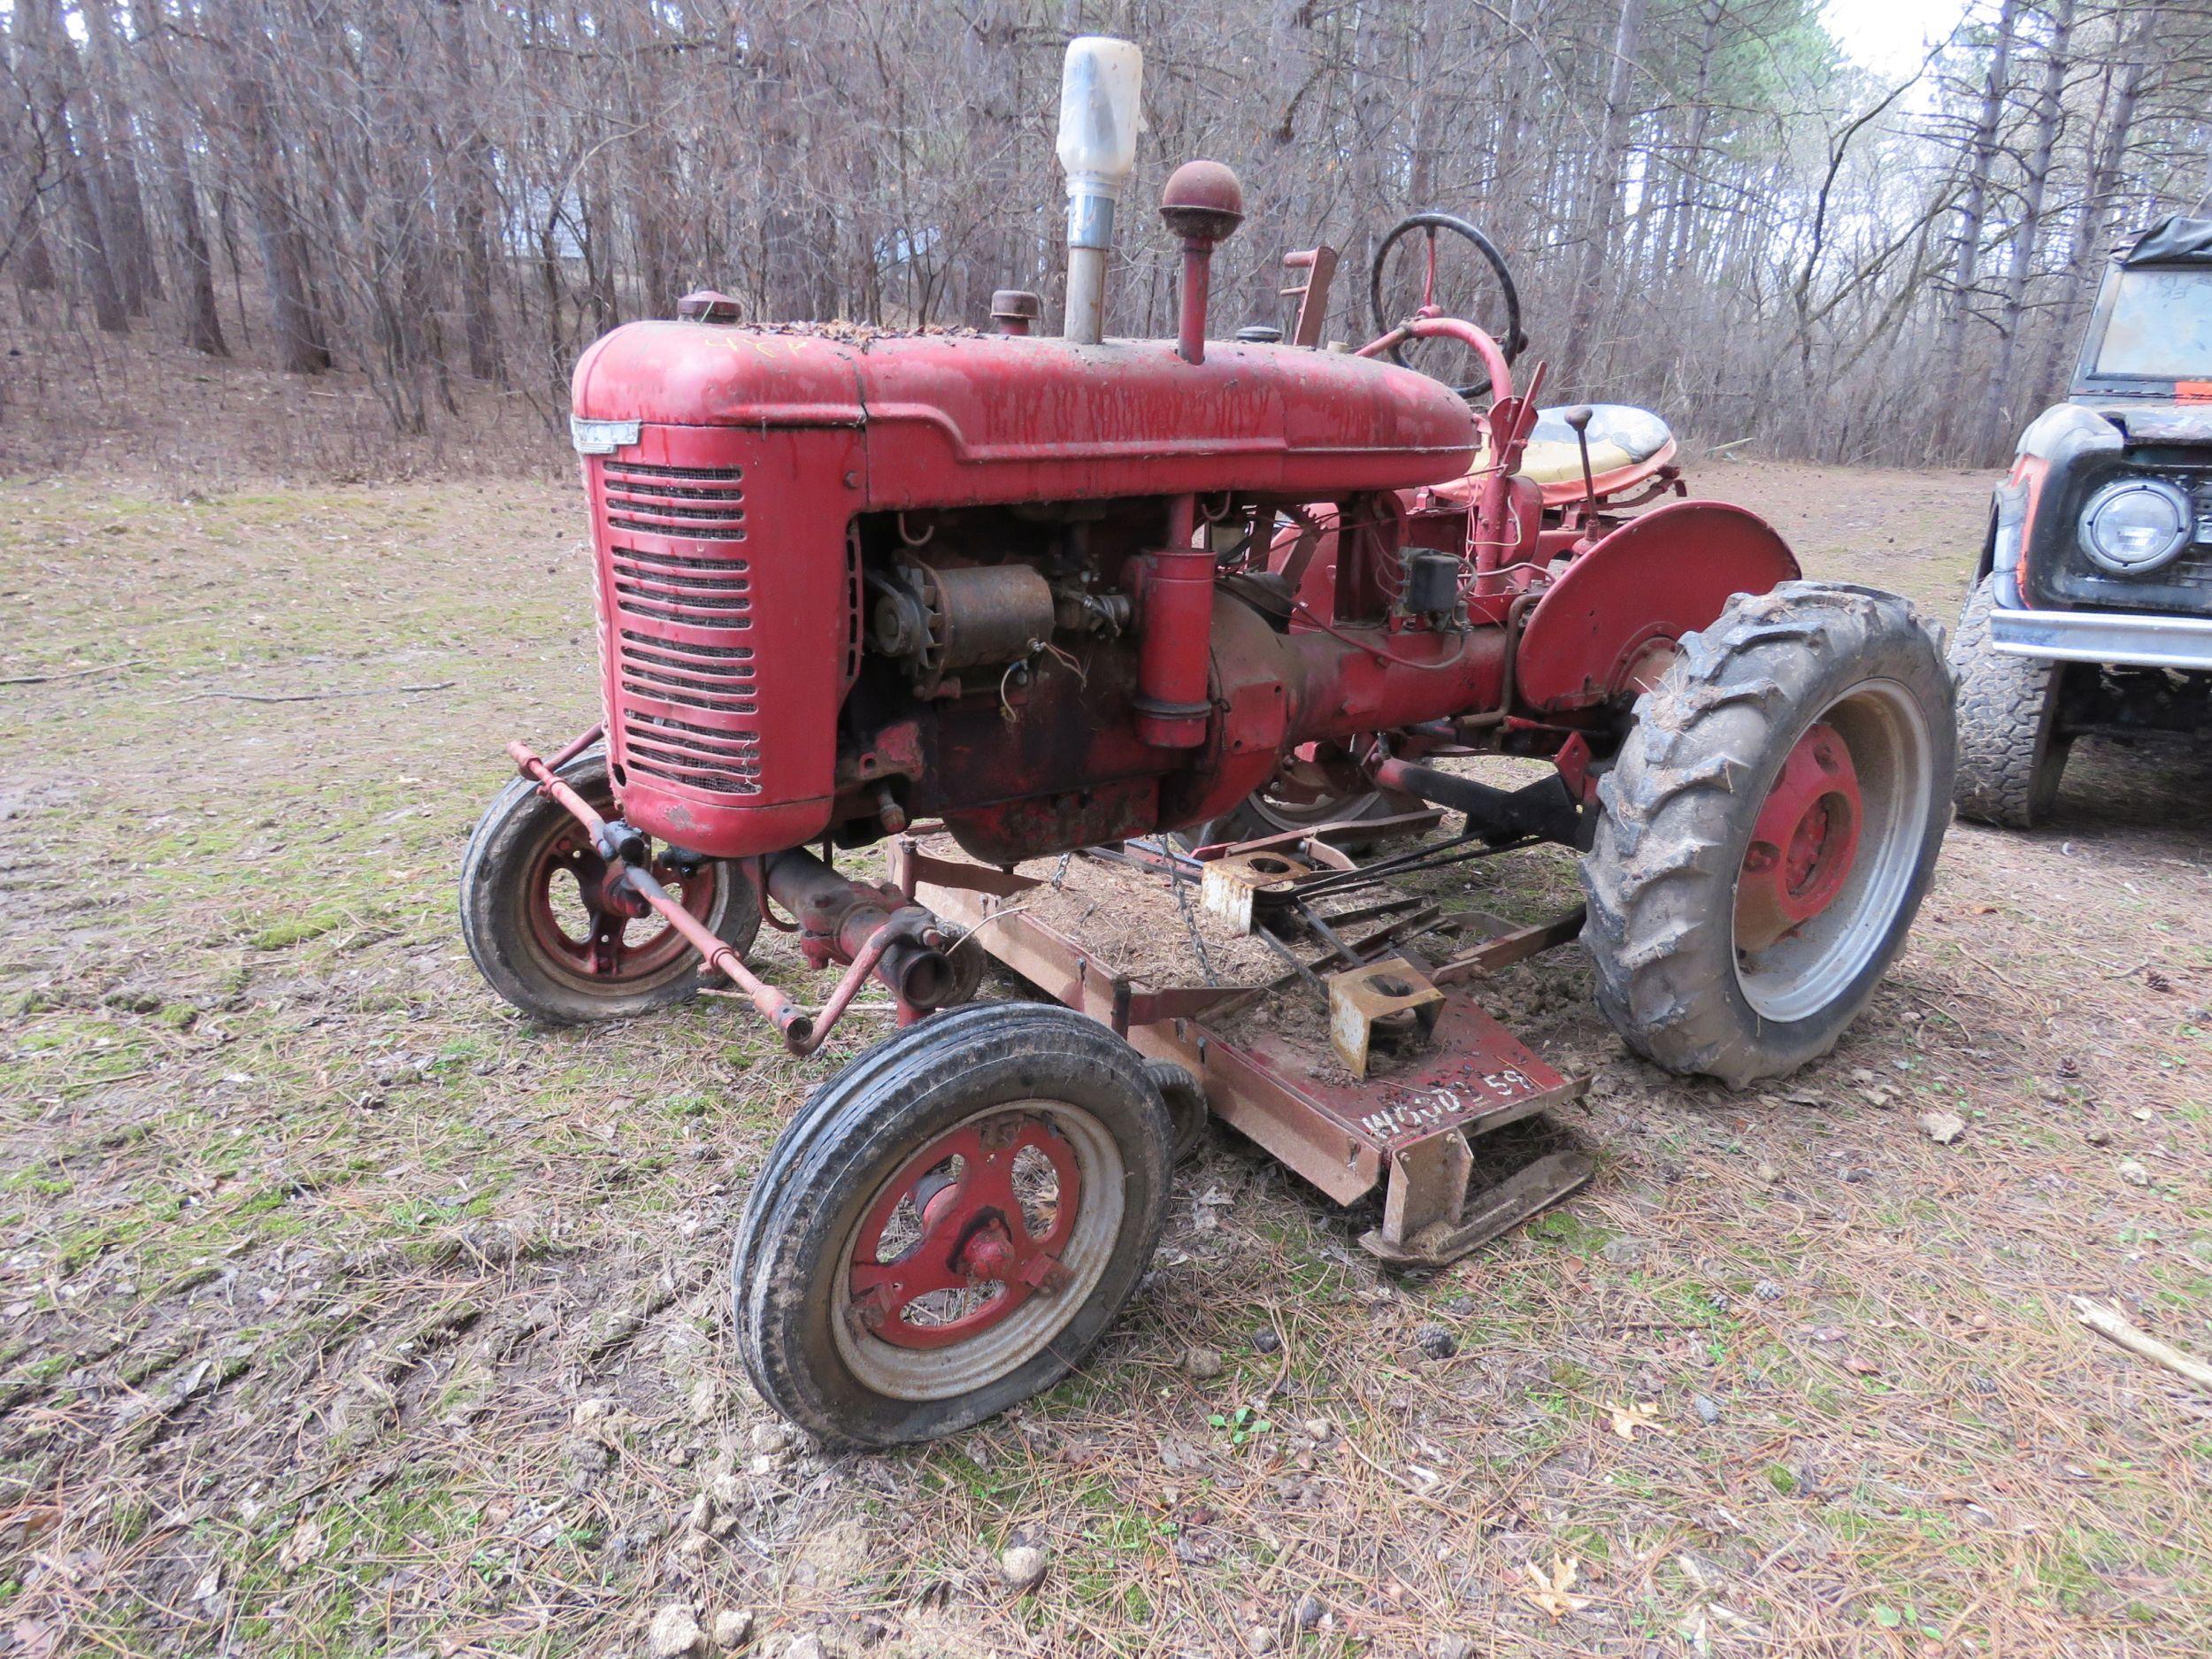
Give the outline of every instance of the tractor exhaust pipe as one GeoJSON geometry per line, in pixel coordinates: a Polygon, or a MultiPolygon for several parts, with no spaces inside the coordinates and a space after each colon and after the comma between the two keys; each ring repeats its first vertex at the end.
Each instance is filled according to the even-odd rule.
{"type": "Polygon", "coordinates": [[[1133,42],[1104,36],[1080,36],[1070,41],[1064,63],[1057,153],[1067,177],[1069,259],[1063,334],[1079,343],[1097,344],[1103,336],[1106,275],[1118,197],[1133,165],[1136,139],[1142,124],[1139,107],[1142,66],[1141,50],[1133,42]]]}

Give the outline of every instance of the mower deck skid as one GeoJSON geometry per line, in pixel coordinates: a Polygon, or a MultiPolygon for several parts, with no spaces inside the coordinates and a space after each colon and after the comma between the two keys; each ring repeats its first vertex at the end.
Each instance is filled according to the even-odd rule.
{"type": "MultiPolygon", "coordinates": [[[[1574,935],[1580,915],[1520,930],[1479,914],[1446,918],[1415,899],[1390,897],[1324,918],[1318,932],[1328,947],[1310,961],[1288,952],[1284,973],[1216,985],[1148,985],[1025,903],[1047,881],[944,856],[942,846],[904,834],[891,843],[892,882],[1010,969],[1071,1009],[1102,1022],[1149,1059],[1182,1065],[1202,1090],[1210,1110],[1341,1204],[1384,1189],[1383,1222],[1360,1240],[1374,1256],[1402,1266],[1440,1267],[1539,1212],[1589,1179],[1594,1166],[1584,1154],[1563,1151],[1536,1160],[1491,1187],[1471,1187],[1473,1140],[1582,1096],[1588,1080],[1561,1076],[1451,982],[1521,959],[1574,935]],[[1258,1022],[1238,1018],[1272,996],[1318,1003],[1302,1021],[1258,1022]],[[1407,948],[1411,940],[1459,934],[1453,955],[1433,964],[1407,948]],[[1363,1076],[1370,1036],[1393,1055],[1386,1074],[1363,1076]],[[1395,918],[1356,939],[1344,937],[1355,923],[1395,918]]],[[[1263,918],[1302,907],[1298,884],[1358,872],[1335,840],[1374,835],[1372,824],[1333,826],[1198,851],[1202,870],[1231,869],[1258,883],[1263,918]],[[1269,884],[1253,862],[1289,870],[1269,884]]],[[[1408,829],[1432,825],[1433,813],[1409,815],[1408,829]]],[[[1121,849],[1093,849],[1100,858],[1127,859],[1121,849]]],[[[1180,863],[1140,850],[1140,863],[1180,863]]],[[[1247,917],[1255,889],[1242,887],[1247,917]]]]}

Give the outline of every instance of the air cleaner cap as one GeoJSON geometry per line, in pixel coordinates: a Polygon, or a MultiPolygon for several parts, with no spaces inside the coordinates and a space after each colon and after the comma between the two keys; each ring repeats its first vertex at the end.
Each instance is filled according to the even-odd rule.
{"type": "Polygon", "coordinates": [[[1233,170],[1216,161],[1196,159],[1183,164],[1171,176],[1164,189],[1159,213],[1171,234],[1187,240],[1215,243],[1226,239],[1242,221],[1243,207],[1240,185],[1233,170]]]}
{"type": "Polygon", "coordinates": [[[1143,55],[1135,42],[1103,36],[1079,36],[1069,42],[1064,58],[1057,145],[1058,160],[1069,176],[1070,194],[1102,194],[1117,196],[1133,166],[1137,138],[1142,127],[1140,103],[1143,55]]]}

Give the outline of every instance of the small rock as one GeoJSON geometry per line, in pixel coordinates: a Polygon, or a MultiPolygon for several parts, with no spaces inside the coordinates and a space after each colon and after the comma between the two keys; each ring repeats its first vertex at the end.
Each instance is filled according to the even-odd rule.
{"type": "Polygon", "coordinates": [[[1693,1407],[1701,1422],[1709,1426],[1717,1424],[1722,1415],[1719,1404],[1708,1396],[1701,1394],[1694,1395],[1693,1407]]]}
{"type": "Polygon", "coordinates": [[[728,1511],[741,1509],[749,1504],[750,1494],[744,1482],[733,1473],[723,1473],[716,1476],[709,1485],[705,1492],[716,1509],[728,1511]]]}
{"type": "Polygon", "coordinates": [[[649,1647],[655,1659],[681,1659],[696,1652],[703,1639],[694,1609],[687,1604],[671,1604],[659,1609],[652,1617],[648,1634],[649,1647]]]}
{"type": "Polygon", "coordinates": [[[1334,1426],[1329,1420],[1321,1418],[1304,1419],[1301,1426],[1305,1434],[1317,1440],[1324,1440],[1331,1437],[1334,1432],[1334,1426]]]}
{"type": "Polygon", "coordinates": [[[1603,1248],[1602,1254],[1605,1260],[1612,1264],[1632,1267],[1641,1265],[1646,1258],[1646,1246],[1640,1240],[1625,1238],[1617,1238],[1608,1242],[1603,1248]]]}
{"type": "Polygon", "coordinates": [[[2147,1187],[2152,1184],[2152,1176],[2147,1167],[2139,1161],[2129,1159],[2121,1163],[2116,1171],[2124,1181],[2139,1187],[2147,1187]]]}
{"type": "Polygon", "coordinates": [[[1254,1332],[1251,1340],[1251,1346],[1256,1352],[1264,1355],[1271,1355],[1279,1351],[1282,1345],[1281,1337],[1272,1325],[1261,1326],[1254,1332]]]}
{"type": "Polygon", "coordinates": [[[1248,1651],[1256,1655],[1263,1655],[1272,1652],[1277,1643],[1276,1632],[1269,1625],[1254,1625],[1247,1631],[1245,1640],[1248,1651]]]}
{"type": "Polygon", "coordinates": [[[1195,1345],[1187,1348],[1183,1356],[1182,1368],[1187,1375],[1194,1380],[1204,1381],[1219,1377],[1225,1369],[1222,1355],[1213,1348],[1195,1345]]]}
{"type": "Polygon", "coordinates": [[[1312,1631],[1319,1626],[1326,1612],[1325,1605],[1317,1595],[1310,1592],[1301,1597],[1294,1609],[1294,1617],[1299,1628],[1305,1631],[1312,1631]]]}
{"type": "Polygon", "coordinates": [[[1754,1285],[1753,1294],[1760,1300],[1770,1302],[1781,1300],[1786,1293],[1779,1284],[1770,1279],[1762,1279],[1754,1285]]]}
{"type": "Polygon", "coordinates": [[[796,1444],[796,1432],[787,1425],[779,1420],[756,1424],[750,1432],[750,1442],[757,1453],[772,1457],[779,1457],[792,1451],[796,1444]]]}
{"type": "Polygon", "coordinates": [[[1457,1351],[1456,1337],[1449,1327],[1440,1323],[1431,1322],[1420,1326],[1415,1335],[1416,1344],[1423,1354],[1432,1359],[1440,1360],[1450,1357],[1457,1351]]]}
{"type": "Polygon", "coordinates": [[[1430,1645],[1428,1650],[1429,1659],[1476,1659],[1481,1649],[1471,1637],[1460,1634],[1451,1634],[1437,1638],[1430,1645]]]}
{"type": "Polygon", "coordinates": [[[1045,1552],[1037,1547],[1021,1546],[1008,1550],[1001,1556],[1000,1566],[1002,1578],[1009,1586],[1020,1593],[1025,1593],[1034,1589],[1041,1581],[1048,1569],[1048,1562],[1045,1552]]]}
{"type": "Polygon", "coordinates": [[[720,1405],[719,1392],[713,1379],[703,1376],[695,1383],[691,1390],[687,1404],[688,1415],[693,1424],[703,1424],[710,1420],[718,1414],[720,1405]]]}
{"type": "Polygon", "coordinates": [[[1778,1179],[1778,1171],[1773,1164],[1763,1162],[1755,1167],[1755,1177],[1762,1185],[1772,1186],[1778,1179]]]}
{"type": "Polygon", "coordinates": [[[2095,1147],[2103,1147],[2110,1144],[2113,1138],[2111,1130],[2101,1125],[2093,1125],[2083,1131],[2083,1138],[2087,1144],[2095,1147]]]}
{"type": "Polygon", "coordinates": [[[1964,1133],[1967,1126],[1964,1119],[1957,1114],[1947,1111],[1933,1110],[1920,1115],[1918,1122],[1930,1139],[1938,1144],[1947,1146],[1955,1142],[1964,1133]]]}
{"type": "Polygon", "coordinates": [[[714,1519],[714,1503],[708,1493],[701,1492],[695,1499],[687,1517],[687,1530],[693,1532],[704,1532],[710,1527],[714,1519]]]}
{"type": "Polygon", "coordinates": [[[572,1412],[572,1421],[579,1426],[588,1426],[602,1422],[613,1412],[613,1402],[604,1398],[588,1398],[578,1402],[572,1412]]]}
{"type": "Polygon", "coordinates": [[[794,1638],[785,1650],[785,1659],[828,1659],[827,1652],[818,1635],[812,1632],[806,1632],[794,1638]]]}
{"type": "Polygon", "coordinates": [[[745,1645],[752,1637],[755,1623],[755,1615],[749,1609],[725,1608],[715,1612],[711,1624],[711,1639],[717,1647],[726,1650],[733,1650],[745,1645]]]}

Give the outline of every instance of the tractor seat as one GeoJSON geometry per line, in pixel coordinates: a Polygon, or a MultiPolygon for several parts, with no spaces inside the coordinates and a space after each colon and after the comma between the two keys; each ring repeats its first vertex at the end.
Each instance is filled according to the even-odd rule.
{"type": "MultiPolygon", "coordinates": [[[[1640,484],[1672,459],[1678,445],[1663,419],[1648,411],[1628,405],[1596,403],[1587,432],[1591,471],[1600,496],[1617,494],[1640,484]]],[[[1563,418],[1564,407],[1541,408],[1525,449],[1519,475],[1532,480],[1542,488],[1547,506],[1578,498],[1583,489],[1580,453],[1575,433],[1563,418]]]]}
{"type": "MultiPolygon", "coordinates": [[[[1663,419],[1651,411],[1630,405],[1595,404],[1587,433],[1592,478],[1600,498],[1627,492],[1640,486],[1669,464],[1677,453],[1677,441],[1663,419]]],[[[1579,449],[1574,432],[1563,419],[1566,405],[1540,409],[1524,452],[1518,474],[1540,486],[1546,507],[1558,507],[1582,497],[1584,488],[1579,449]]],[[[1438,495],[1454,498],[1470,488],[1465,482],[1439,487],[1438,495]]],[[[1489,462],[1486,449],[1477,454],[1472,472],[1479,475],[1489,462]]]]}

